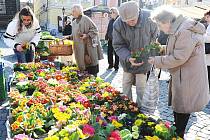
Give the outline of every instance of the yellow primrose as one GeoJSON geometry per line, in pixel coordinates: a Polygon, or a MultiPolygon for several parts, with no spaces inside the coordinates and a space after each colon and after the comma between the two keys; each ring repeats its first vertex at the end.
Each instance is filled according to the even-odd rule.
{"type": "Polygon", "coordinates": [[[138,126],[142,125],[143,121],[141,119],[137,119],[134,123],[137,127],[138,126]]]}
{"type": "Polygon", "coordinates": [[[68,108],[65,110],[67,114],[68,113],[71,117],[72,113],[72,110],[69,108],[68,108]]]}
{"type": "Polygon", "coordinates": [[[124,125],[120,123],[115,120],[113,120],[112,122],[112,126],[113,125],[117,128],[122,127],[124,125]]]}
{"type": "Polygon", "coordinates": [[[38,119],[37,118],[36,122],[39,127],[43,126],[44,124],[44,122],[42,120],[38,119]]]}
{"type": "Polygon", "coordinates": [[[86,135],[84,135],[82,131],[78,126],[77,129],[77,133],[78,133],[80,138],[83,139],[87,138],[86,137],[86,135]]]}
{"type": "Polygon", "coordinates": [[[28,101],[28,99],[27,98],[24,98],[19,102],[20,106],[23,106],[21,107],[25,106],[28,101]]]}
{"type": "Polygon", "coordinates": [[[109,96],[109,92],[104,92],[102,95],[102,97],[106,97],[109,96]]]}
{"type": "Polygon", "coordinates": [[[60,112],[59,108],[55,107],[53,107],[52,110],[53,113],[55,114],[60,112]]]}
{"type": "Polygon", "coordinates": [[[100,88],[104,88],[111,85],[109,84],[111,83],[105,82],[103,84],[102,82],[99,86],[100,88]]]}
{"type": "Polygon", "coordinates": [[[23,124],[23,126],[25,129],[28,128],[29,124],[28,122],[24,121],[23,124]]]}
{"type": "Polygon", "coordinates": [[[90,121],[87,119],[85,120],[84,118],[81,122],[82,126],[84,124],[86,124],[90,121]]]}
{"type": "Polygon", "coordinates": [[[86,87],[84,86],[80,86],[79,89],[81,91],[85,91],[86,89],[86,87]]]}
{"type": "Polygon", "coordinates": [[[148,140],[161,140],[156,136],[145,136],[145,139],[148,140]]]}
{"type": "Polygon", "coordinates": [[[24,117],[27,119],[31,117],[31,114],[30,113],[26,113],[24,117]]]}
{"type": "Polygon", "coordinates": [[[64,137],[63,140],[69,140],[69,138],[68,137],[64,137]]]}
{"type": "Polygon", "coordinates": [[[75,104],[75,102],[69,104],[70,106],[70,108],[78,108],[83,109],[85,107],[83,105],[79,103],[79,102],[75,104]]]}
{"type": "Polygon", "coordinates": [[[59,140],[59,137],[55,135],[48,137],[43,140],[59,140]]]}
{"type": "Polygon", "coordinates": [[[69,136],[69,132],[65,129],[62,129],[59,133],[60,136],[64,137],[68,137],[69,136]]]}
{"type": "Polygon", "coordinates": [[[58,121],[66,121],[70,118],[69,114],[65,113],[58,112],[60,113],[55,113],[54,116],[58,121]]]}
{"type": "Polygon", "coordinates": [[[71,125],[67,125],[65,129],[67,129],[69,133],[71,133],[75,131],[77,127],[76,125],[72,124],[71,125]]]}
{"type": "Polygon", "coordinates": [[[81,120],[77,120],[73,122],[73,125],[77,126],[81,125],[81,120]]]}

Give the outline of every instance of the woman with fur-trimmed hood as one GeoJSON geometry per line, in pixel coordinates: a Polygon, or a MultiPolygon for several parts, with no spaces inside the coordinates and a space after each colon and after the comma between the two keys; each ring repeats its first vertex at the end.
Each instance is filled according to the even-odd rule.
{"type": "Polygon", "coordinates": [[[157,23],[160,29],[165,33],[169,35],[166,54],[165,56],[159,56],[151,57],[148,61],[149,63],[154,64],[157,68],[161,68],[168,69],[171,75],[171,102],[172,108],[174,112],[174,118],[176,129],[178,135],[183,138],[185,132],[185,128],[187,124],[191,113],[200,111],[208,104],[210,97],[209,92],[206,63],[205,58],[204,45],[204,41],[205,27],[200,23],[192,19],[183,16],[170,7],[170,9],[165,7],[154,14],[154,19],[157,23]]]}

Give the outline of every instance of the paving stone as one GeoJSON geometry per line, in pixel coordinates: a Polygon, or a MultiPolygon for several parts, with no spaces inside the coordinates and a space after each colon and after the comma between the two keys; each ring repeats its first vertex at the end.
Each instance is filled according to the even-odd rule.
{"type": "Polygon", "coordinates": [[[189,128],[196,131],[200,131],[201,129],[194,125],[189,128]]]}
{"type": "Polygon", "coordinates": [[[207,135],[201,131],[202,132],[198,132],[197,135],[198,137],[205,138],[205,139],[209,136],[207,135]]]}
{"type": "Polygon", "coordinates": [[[207,135],[210,135],[210,130],[209,130],[205,128],[201,130],[201,132],[207,135]]]}

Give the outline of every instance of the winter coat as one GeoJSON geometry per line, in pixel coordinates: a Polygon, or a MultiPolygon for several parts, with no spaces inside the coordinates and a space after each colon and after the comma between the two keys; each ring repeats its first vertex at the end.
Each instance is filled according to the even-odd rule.
{"type": "Polygon", "coordinates": [[[75,59],[80,70],[85,70],[87,66],[94,66],[98,65],[98,60],[99,60],[103,59],[103,55],[101,46],[98,34],[98,30],[96,26],[93,22],[88,16],[84,15],[82,15],[79,20],[77,20],[75,19],[72,24],[72,32],[74,43],[74,49],[75,59]],[[89,55],[91,60],[91,64],[86,64],[85,61],[85,54],[87,54],[89,55]],[[85,40],[80,39],[80,34],[87,34],[88,36],[88,38],[84,39],[85,40]],[[97,43],[97,46],[95,47],[93,46],[93,42],[97,43]]]}
{"type": "Polygon", "coordinates": [[[105,40],[109,40],[112,41],[113,36],[112,38],[113,27],[114,21],[119,17],[116,17],[116,19],[110,19],[108,24],[107,31],[105,36],[105,40]]]}
{"type": "Polygon", "coordinates": [[[127,72],[137,74],[143,74],[147,73],[150,69],[150,65],[147,61],[142,65],[138,67],[133,67],[129,61],[129,59],[131,56],[131,52],[141,48],[143,48],[156,40],[158,33],[158,29],[156,23],[155,23],[149,18],[150,14],[150,12],[148,11],[142,10],[139,14],[139,16],[137,24],[133,27],[131,27],[124,22],[122,20],[120,16],[114,23],[113,28],[113,47],[115,50],[117,55],[119,56],[120,62],[122,66],[124,71],[127,72]]]}
{"type": "Polygon", "coordinates": [[[169,34],[169,38],[167,46],[167,51],[165,56],[155,56],[155,63],[156,67],[169,69],[169,71],[172,77],[172,83],[171,81],[172,87],[171,89],[172,93],[172,107],[175,112],[182,113],[189,113],[196,112],[201,110],[208,104],[209,100],[209,90],[207,74],[207,69],[205,60],[204,45],[204,38],[205,28],[202,24],[191,19],[184,18],[181,14],[172,25],[171,23],[171,29],[169,34]]]}
{"type": "Polygon", "coordinates": [[[63,32],[63,36],[71,35],[72,33],[72,27],[70,23],[68,25],[67,23],[64,27],[63,32]]]}
{"type": "Polygon", "coordinates": [[[23,24],[22,31],[20,32],[18,32],[18,19],[14,19],[9,23],[5,33],[4,36],[4,41],[8,47],[14,48],[16,46],[14,45],[25,43],[31,43],[36,46],[38,43],[40,39],[40,35],[41,29],[39,25],[38,20],[34,19],[34,20],[33,24],[31,28],[26,28],[23,24]]]}

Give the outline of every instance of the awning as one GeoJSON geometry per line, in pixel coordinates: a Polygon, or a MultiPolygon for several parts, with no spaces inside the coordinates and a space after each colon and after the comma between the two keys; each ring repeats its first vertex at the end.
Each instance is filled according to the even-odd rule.
{"type": "Polygon", "coordinates": [[[92,14],[90,13],[96,12],[109,13],[109,8],[106,6],[96,5],[98,6],[89,7],[83,10],[84,14],[87,15],[92,14]]]}
{"type": "Polygon", "coordinates": [[[207,5],[195,5],[197,6],[184,7],[180,7],[178,8],[181,13],[185,16],[197,19],[200,19],[204,17],[204,13],[206,13],[209,9],[210,11],[210,4],[209,6],[207,5]]]}

